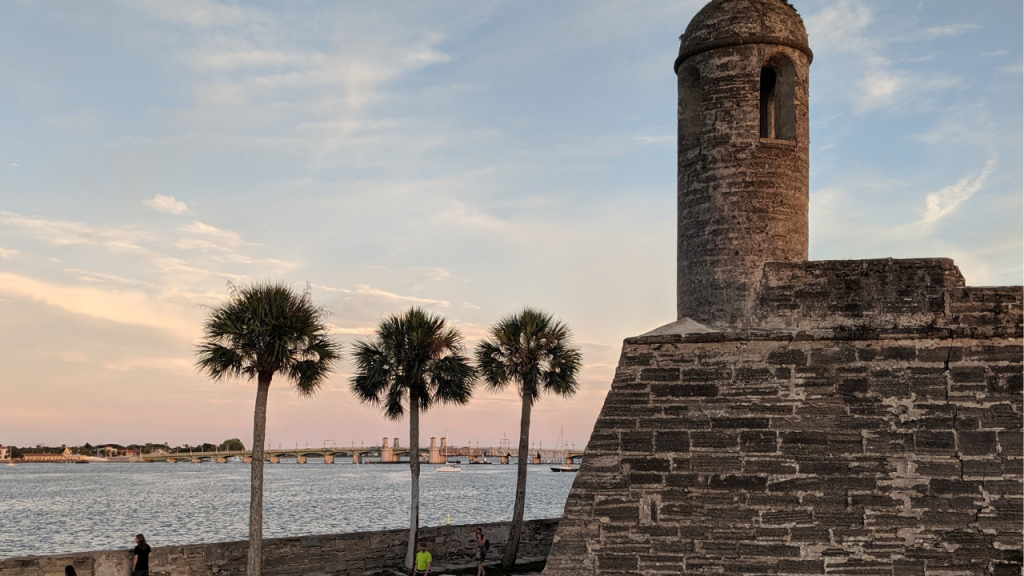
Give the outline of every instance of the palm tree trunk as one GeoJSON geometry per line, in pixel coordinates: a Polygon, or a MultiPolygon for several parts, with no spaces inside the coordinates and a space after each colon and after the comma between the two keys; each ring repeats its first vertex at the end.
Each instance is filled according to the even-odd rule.
{"type": "Polygon", "coordinates": [[[251,473],[251,486],[249,524],[249,538],[247,576],[261,576],[262,558],[262,531],[264,448],[266,429],[266,414],[269,388],[273,374],[260,372],[258,376],[258,384],[254,415],[251,473]]]}
{"type": "Polygon", "coordinates": [[[525,504],[525,497],[527,477],[527,465],[530,457],[529,450],[529,437],[531,413],[533,399],[529,394],[524,394],[521,417],[521,426],[518,455],[517,470],[517,481],[512,523],[509,538],[500,564],[505,567],[515,566],[519,542],[521,537],[525,504]]]}
{"type": "Polygon", "coordinates": [[[410,446],[411,494],[411,510],[409,540],[406,558],[406,566],[411,575],[415,575],[415,555],[418,537],[419,499],[419,477],[420,473],[419,450],[419,402],[418,395],[415,389],[411,387],[409,395],[410,415],[410,446]]]}

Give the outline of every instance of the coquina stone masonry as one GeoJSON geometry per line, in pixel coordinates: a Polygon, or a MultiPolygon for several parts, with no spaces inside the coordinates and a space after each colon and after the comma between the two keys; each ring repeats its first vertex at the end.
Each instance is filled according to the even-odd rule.
{"type": "MultiPolygon", "coordinates": [[[[385,531],[270,539],[264,540],[263,549],[264,558],[263,573],[269,576],[296,576],[319,575],[352,576],[391,570],[404,572],[402,565],[406,550],[408,529],[385,531]]],[[[246,575],[247,541],[178,546],[154,547],[150,560],[152,576],[242,576],[246,575]]],[[[80,576],[130,576],[130,551],[123,550],[29,557],[0,560],[0,576],[63,576],[65,565],[73,565],[80,576]]],[[[508,522],[476,525],[422,527],[419,533],[434,558],[432,573],[442,573],[444,569],[475,566],[473,559],[473,544],[476,528],[481,526],[492,543],[489,558],[499,560],[510,530],[508,522]]],[[[519,562],[540,560],[547,556],[558,519],[526,521],[518,554],[519,562]]]]}
{"type": "Polygon", "coordinates": [[[679,86],[678,214],[678,315],[704,323],[739,323],[745,320],[764,262],[807,261],[808,255],[809,165],[809,68],[812,58],[804,26],[794,10],[780,0],[735,0],[711,3],[696,15],[682,38],[680,53],[675,65],[679,86]],[[773,90],[761,90],[762,75],[768,75],[773,90]]]}
{"type": "Polygon", "coordinates": [[[545,569],[549,576],[697,574],[751,575],[824,574],[849,575],[1021,575],[1024,519],[1022,287],[969,287],[952,260],[943,258],[807,261],[808,90],[811,53],[803,24],[793,7],[782,0],[712,0],[694,18],[684,34],[675,67],[679,80],[679,155],[678,320],[624,343],[621,359],[574,484],[545,569]]]}
{"type": "Polygon", "coordinates": [[[627,339],[616,375],[584,456],[582,468],[570,494],[545,574],[637,574],[692,573],[745,574],[1021,574],[1022,479],[1020,290],[968,289],[950,320],[986,309],[984,329],[1016,323],[1016,337],[986,337],[973,327],[881,330],[849,339],[773,330],[653,335],[627,339]]]}

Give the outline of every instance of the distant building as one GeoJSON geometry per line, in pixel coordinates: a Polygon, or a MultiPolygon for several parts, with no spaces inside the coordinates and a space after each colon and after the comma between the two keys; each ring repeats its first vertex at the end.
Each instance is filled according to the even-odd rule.
{"type": "Polygon", "coordinates": [[[0,462],[9,462],[11,457],[10,456],[10,448],[0,445],[0,462]]]}

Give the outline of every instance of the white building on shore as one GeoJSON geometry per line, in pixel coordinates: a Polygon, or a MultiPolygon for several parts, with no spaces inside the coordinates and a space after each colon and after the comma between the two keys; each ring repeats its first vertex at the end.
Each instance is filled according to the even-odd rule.
{"type": "Polygon", "coordinates": [[[0,463],[4,463],[9,462],[11,457],[10,454],[10,448],[0,445],[0,463]]]}

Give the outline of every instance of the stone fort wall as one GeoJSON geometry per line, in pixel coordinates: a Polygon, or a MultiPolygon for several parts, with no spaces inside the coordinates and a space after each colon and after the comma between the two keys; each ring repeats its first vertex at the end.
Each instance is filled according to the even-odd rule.
{"type": "Polygon", "coordinates": [[[951,261],[937,260],[768,263],[758,297],[764,323],[756,328],[688,333],[659,333],[625,340],[618,369],[572,488],[545,575],[702,573],[709,574],[1021,574],[1024,480],[1022,476],[1022,289],[966,287],[951,261]]]}
{"type": "MultiPolygon", "coordinates": [[[[408,539],[408,529],[386,531],[265,539],[263,545],[263,574],[270,576],[329,575],[342,576],[357,575],[391,569],[401,571],[408,539]]],[[[151,560],[151,576],[242,576],[246,575],[247,541],[177,546],[154,547],[151,560]]],[[[74,565],[79,576],[130,576],[130,558],[128,550],[41,556],[0,560],[0,576],[63,576],[65,565],[74,565]]],[[[441,569],[476,566],[472,558],[475,529],[481,526],[492,544],[488,559],[499,561],[509,534],[509,523],[480,524],[420,528],[420,539],[426,541],[434,559],[432,573],[441,569]]],[[[547,556],[559,519],[526,521],[518,553],[519,562],[539,560],[547,556]]]]}

